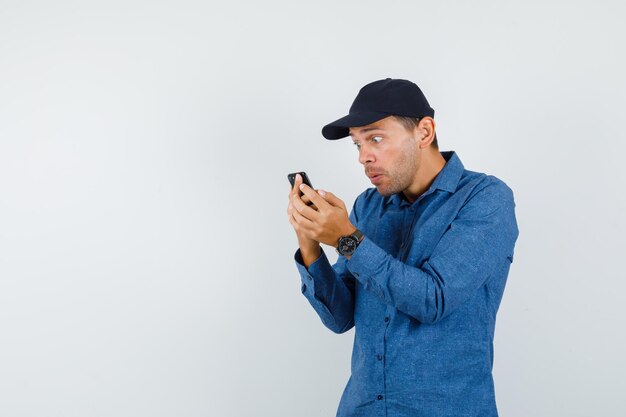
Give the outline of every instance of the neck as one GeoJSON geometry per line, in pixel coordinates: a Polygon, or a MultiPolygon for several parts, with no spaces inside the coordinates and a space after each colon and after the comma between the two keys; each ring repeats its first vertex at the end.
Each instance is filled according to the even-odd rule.
{"type": "Polygon", "coordinates": [[[427,190],[428,190],[434,180],[441,171],[445,165],[446,161],[438,150],[430,147],[428,149],[424,150],[421,156],[421,160],[413,182],[409,188],[403,191],[403,193],[407,200],[412,203],[427,190]]]}

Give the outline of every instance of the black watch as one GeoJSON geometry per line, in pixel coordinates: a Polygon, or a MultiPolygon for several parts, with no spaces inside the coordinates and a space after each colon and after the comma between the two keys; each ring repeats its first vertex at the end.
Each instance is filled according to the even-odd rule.
{"type": "Polygon", "coordinates": [[[363,239],[364,237],[363,233],[357,229],[352,234],[347,236],[343,236],[339,238],[338,246],[336,249],[337,253],[343,256],[351,256],[354,252],[363,239]]]}

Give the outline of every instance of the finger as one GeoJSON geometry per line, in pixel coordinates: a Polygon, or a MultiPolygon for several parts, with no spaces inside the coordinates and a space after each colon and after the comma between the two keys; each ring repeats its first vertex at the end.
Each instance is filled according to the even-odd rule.
{"type": "Polygon", "coordinates": [[[302,177],[299,173],[295,175],[294,184],[294,188],[297,190],[302,182],[302,177]]]}
{"type": "MultiPolygon", "coordinates": [[[[292,226],[298,237],[298,238],[302,237],[308,239],[314,239],[315,235],[312,231],[312,229],[308,228],[306,224],[303,225],[298,222],[295,217],[291,216],[289,221],[292,226]]],[[[306,222],[306,219],[302,219],[301,221],[306,222]]]]}
{"type": "Polygon", "coordinates": [[[300,184],[302,184],[302,176],[299,175],[301,174],[296,174],[296,176],[294,180],[293,181],[293,187],[291,187],[291,190],[289,194],[299,194],[300,192],[300,184]]]}
{"type": "Polygon", "coordinates": [[[314,190],[310,187],[305,184],[301,184],[300,189],[306,197],[307,196],[313,203],[314,204],[319,208],[321,208],[325,206],[328,206],[328,204],[324,199],[324,198],[320,196],[317,191],[314,190]]]}
{"type": "Polygon", "coordinates": [[[303,202],[308,206],[315,210],[316,211],[318,211],[317,207],[311,202],[309,198],[303,195],[300,196],[300,197],[303,202]]]}
{"type": "Polygon", "coordinates": [[[290,215],[288,221],[289,219],[289,222],[293,228],[297,235],[304,235],[305,233],[300,225],[292,215],[290,215]]]}
{"type": "Polygon", "coordinates": [[[315,210],[316,208],[312,201],[301,192],[300,188],[300,184],[304,183],[303,182],[303,176],[299,173],[295,175],[294,180],[294,185],[290,193],[296,193],[301,197],[305,204],[312,206],[315,210]]]}
{"type": "Polygon", "coordinates": [[[304,181],[302,175],[298,173],[295,178],[297,178],[298,180],[297,184],[294,180],[294,190],[297,190],[297,193],[306,205],[313,206],[313,202],[301,192],[300,187],[300,183],[301,185],[304,181]]]}
{"type": "Polygon", "coordinates": [[[304,201],[300,196],[296,194],[296,195],[292,196],[291,200],[290,200],[293,207],[295,211],[297,211],[308,219],[312,220],[316,219],[319,213],[311,206],[307,205],[304,201]]]}
{"type": "Polygon", "coordinates": [[[291,187],[289,195],[298,194],[299,194],[299,186],[302,182],[302,179],[300,175],[298,174],[296,174],[294,178],[294,184],[292,188],[291,187]]]}
{"type": "Polygon", "coordinates": [[[295,209],[292,213],[292,219],[297,223],[299,230],[309,231],[310,230],[314,227],[314,225],[312,221],[301,214],[296,210],[295,209]]]}
{"type": "Polygon", "coordinates": [[[314,203],[311,201],[309,197],[303,194],[301,194],[300,197],[304,203],[317,211],[318,210],[314,203]]]}
{"type": "Polygon", "coordinates": [[[302,194],[299,195],[299,196],[304,203],[308,205],[312,202],[311,201],[306,195],[302,194]]]}
{"type": "MultiPolygon", "coordinates": [[[[292,195],[290,195],[287,210],[287,214],[290,216],[294,210],[295,212],[296,210],[296,208],[294,206],[294,204],[295,200],[291,200],[295,197],[292,195]]],[[[295,196],[296,198],[299,196],[295,196]]]]}
{"type": "Polygon", "coordinates": [[[300,231],[300,226],[292,215],[290,214],[288,217],[289,222],[297,233],[301,232],[300,231]]]}
{"type": "Polygon", "coordinates": [[[327,192],[323,190],[318,190],[319,194],[322,195],[325,200],[326,201],[331,205],[335,207],[345,208],[345,206],[344,202],[332,193],[331,192],[327,192]]]}

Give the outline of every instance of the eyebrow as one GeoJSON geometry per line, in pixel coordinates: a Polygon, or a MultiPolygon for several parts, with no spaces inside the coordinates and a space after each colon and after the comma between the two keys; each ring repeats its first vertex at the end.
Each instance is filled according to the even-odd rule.
{"type": "MultiPolygon", "coordinates": [[[[369,128],[364,128],[359,132],[364,133],[376,130],[380,130],[384,131],[385,130],[379,127],[373,127],[369,128]]],[[[353,137],[353,133],[351,132],[349,132],[349,136],[353,137]]]]}

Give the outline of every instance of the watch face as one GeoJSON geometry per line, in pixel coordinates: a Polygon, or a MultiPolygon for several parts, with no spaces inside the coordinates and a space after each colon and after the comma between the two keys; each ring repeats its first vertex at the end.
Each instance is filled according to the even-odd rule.
{"type": "Polygon", "coordinates": [[[353,238],[351,236],[347,237],[344,237],[339,240],[338,250],[340,254],[345,255],[350,255],[355,251],[358,242],[353,238]]]}

